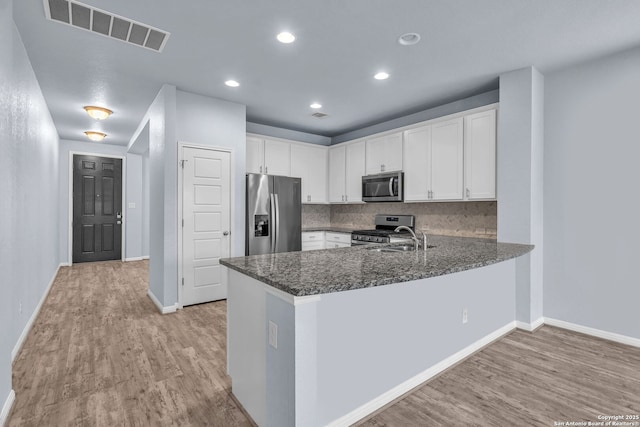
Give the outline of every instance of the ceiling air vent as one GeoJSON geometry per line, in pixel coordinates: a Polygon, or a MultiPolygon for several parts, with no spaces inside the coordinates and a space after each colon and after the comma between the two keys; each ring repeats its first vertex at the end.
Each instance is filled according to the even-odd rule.
{"type": "Polygon", "coordinates": [[[317,113],[313,113],[312,116],[318,118],[323,118],[329,115],[321,112],[315,112],[317,113]]]}
{"type": "Polygon", "coordinates": [[[93,7],[73,0],[44,0],[45,14],[48,19],[96,33],[158,52],[162,51],[168,40],[170,33],[93,7]]]}

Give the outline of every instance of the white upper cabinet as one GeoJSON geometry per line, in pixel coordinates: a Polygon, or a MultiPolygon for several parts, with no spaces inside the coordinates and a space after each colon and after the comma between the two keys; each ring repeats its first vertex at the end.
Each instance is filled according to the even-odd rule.
{"type": "Polygon", "coordinates": [[[393,171],[399,171],[403,169],[402,160],[402,132],[395,133],[366,140],[366,173],[367,175],[393,171]]]}
{"type": "Polygon", "coordinates": [[[430,191],[430,171],[428,166],[430,154],[431,136],[431,126],[426,126],[405,131],[403,157],[404,155],[404,199],[407,201],[423,201],[429,199],[430,191]]]}
{"type": "Polygon", "coordinates": [[[291,144],[291,176],[302,178],[302,189],[301,193],[302,203],[327,203],[327,170],[328,148],[321,146],[315,146],[311,144],[291,144]]]}
{"type": "Polygon", "coordinates": [[[291,144],[287,142],[265,139],[264,144],[264,173],[272,175],[290,176],[291,169],[290,168],[291,164],[290,149],[291,144]]]}
{"type": "Polygon", "coordinates": [[[432,125],[431,138],[430,168],[431,172],[431,196],[430,200],[463,200],[463,149],[464,145],[463,132],[463,119],[460,118],[432,125]]]}
{"type": "Polygon", "coordinates": [[[365,175],[365,157],[366,147],[364,141],[361,141],[345,145],[346,152],[345,191],[345,202],[354,203],[362,202],[362,176],[365,175]]]}
{"type": "Polygon", "coordinates": [[[247,136],[246,141],[246,167],[247,173],[260,173],[273,175],[290,176],[290,143],[282,141],[270,140],[252,136],[247,136]]]}
{"type": "Polygon", "coordinates": [[[404,140],[405,201],[450,200],[463,200],[463,120],[460,118],[405,131],[404,140]]]}
{"type": "Polygon", "coordinates": [[[465,132],[464,142],[465,164],[465,199],[469,200],[486,199],[495,199],[496,195],[496,109],[490,110],[469,115],[464,118],[465,132]]]}
{"type": "Polygon", "coordinates": [[[248,136],[247,135],[246,142],[246,173],[263,173],[264,163],[264,139],[248,136]]]}
{"type": "Polygon", "coordinates": [[[335,203],[344,202],[346,193],[346,147],[343,145],[329,148],[329,203],[335,203]]]}
{"type": "Polygon", "coordinates": [[[329,151],[329,201],[332,203],[362,203],[362,176],[365,175],[365,152],[366,150],[365,141],[361,141],[337,146],[331,147],[329,151]]]}

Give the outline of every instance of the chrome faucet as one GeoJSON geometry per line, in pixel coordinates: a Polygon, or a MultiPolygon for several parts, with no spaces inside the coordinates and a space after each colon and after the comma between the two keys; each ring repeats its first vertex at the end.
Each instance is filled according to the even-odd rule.
{"type": "MultiPolygon", "coordinates": [[[[397,227],[397,228],[393,231],[397,233],[404,229],[407,230],[411,233],[413,242],[414,242],[414,250],[416,251],[418,250],[420,245],[420,241],[416,235],[414,231],[414,230],[409,227],[402,225],[397,227]]],[[[426,240],[426,236],[423,231],[422,234],[422,239],[423,249],[425,250],[427,249],[426,240]]]]}

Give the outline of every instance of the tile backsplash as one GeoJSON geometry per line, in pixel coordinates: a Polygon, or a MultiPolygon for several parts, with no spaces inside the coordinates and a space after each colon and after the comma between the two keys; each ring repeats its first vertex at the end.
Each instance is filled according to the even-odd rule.
{"type": "Polygon", "coordinates": [[[479,201],[477,202],[440,202],[418,203],[374,203],[337,205],[302,205],[302,227],[322,227],[373,228],[375,215],[379,213],[384,214],[397,214],[414,215],[416,219],[416,229],[433,234],[468,237],[497,238],[497,201],[479,201]]]}

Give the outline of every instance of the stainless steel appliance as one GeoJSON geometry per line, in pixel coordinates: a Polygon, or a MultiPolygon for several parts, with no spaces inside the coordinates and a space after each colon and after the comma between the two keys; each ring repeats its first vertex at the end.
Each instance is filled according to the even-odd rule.
{"type": "Polygon", "coordinates": [[[246,235],[245,254],[250,255],[296,251],[301,251],[301,179],[288,177],[257,174],[246,174],[246,235]]]}
{"type": "Polygon", "coordinates": [[[391,243],[411,240],[412,236],[410,232],[403,230],[397,233],[393,231],[399,226],[403,225],[415,230],[415,217],[412,215],[392,215],[378,214],[375,218],[375,229],[371,230],[357,230],[352,232],[351,237],[351,246],[391,243]]]}
{"type": "Polygon", "coordinates": [[[380,202],[403,201],[404,191],[404,184],[403,186],[404,175],[402,171],[398,171],[371,175],[362,176],[362,200],[365,202],[380,202]]]}

